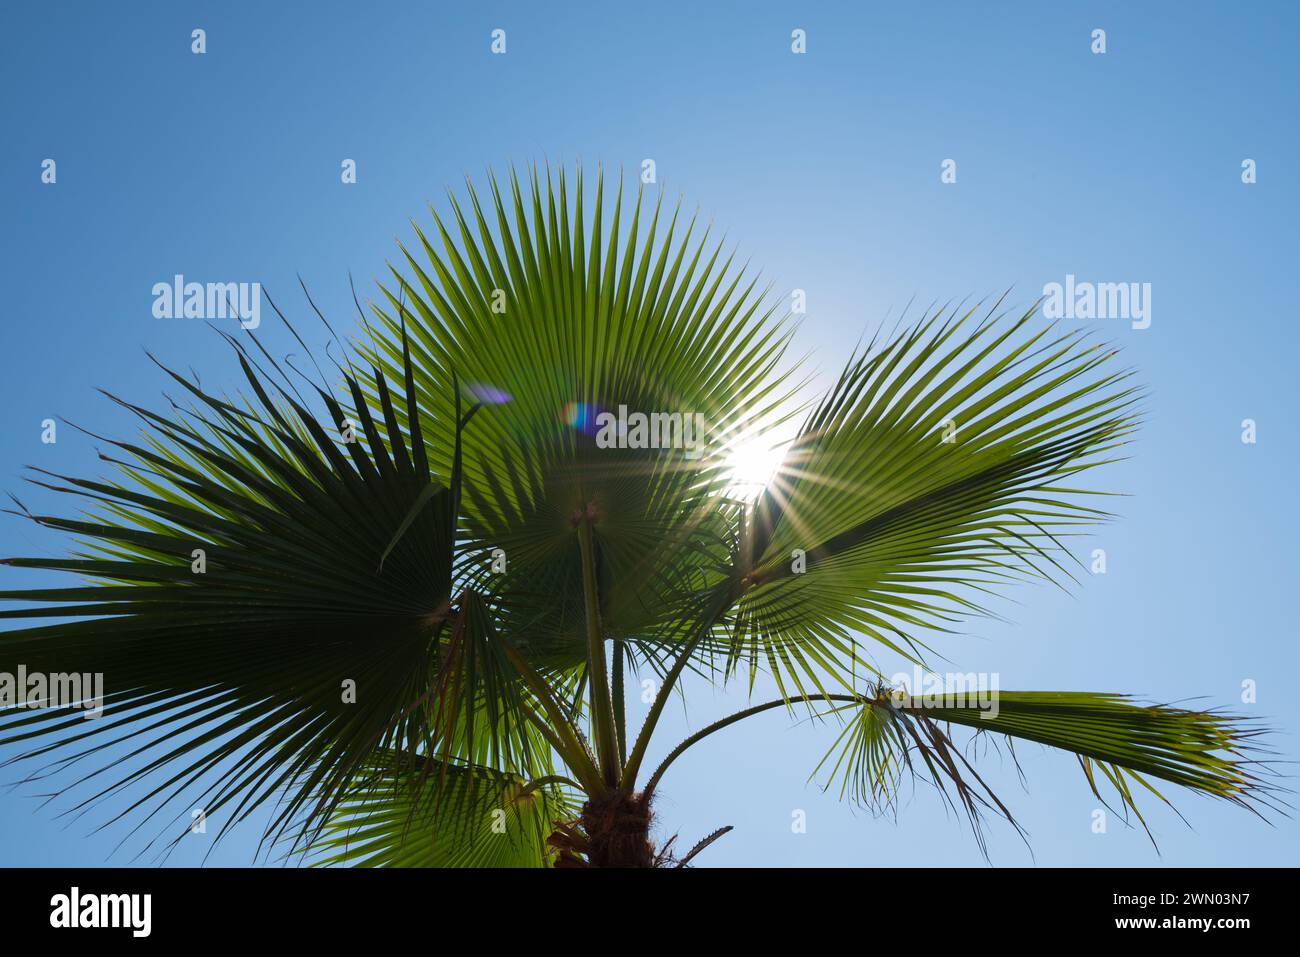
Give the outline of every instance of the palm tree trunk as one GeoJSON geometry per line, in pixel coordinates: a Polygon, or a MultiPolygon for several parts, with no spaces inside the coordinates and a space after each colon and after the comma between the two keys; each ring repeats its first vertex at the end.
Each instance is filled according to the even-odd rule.
{"type": "Polygon", "coordinates": [[[620,790],[614,790],[588,801],[582,809],[581,820],[587,839],[586,855],[588,867],[649,868],[655,866],[655,849],[648,836],[652,817],[648,795],[620,790]]]}

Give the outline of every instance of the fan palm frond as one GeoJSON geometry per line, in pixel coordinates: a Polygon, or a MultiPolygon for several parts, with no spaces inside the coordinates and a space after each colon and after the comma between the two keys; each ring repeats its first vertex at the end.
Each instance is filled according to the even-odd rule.
{"type": "MultiPolygon", "coordinates": [[[[39,604],[0,611],[5,618],[60,617],[70,621],[9,631],[0,640],[0,659],[7,668],[101,673],[108,688],[103,719],[83,723],[58,710],[6,711],[0,739],[48,759],[51,773],[113,754],[116,760],[74,779],[88,794],[80,808],[148,779],[143,802],[162,802],[202,783],[205,812],[230,811],[228,827],[273,797],[286,797],[277,825],[304,811],[308,794],[337,795],[378,748],[424,749],[529,775],[550,768],[550,750],[520,715],[523,700],[512,672],[491,655],[473,656],[480,618],[453,593],[460,474],[452,467],[447,485],[434,482],[427,463],[425,430],[414,416],[399,430],[382,372],[373,378],[383,398],[378,421],[361,405],[355,427],[331,395],[320,393],[328,417],[316,414],[235,346],[253,401],[226,400],[171,372],[194,403],[167,416],[125,403],[140,418],[146,435],[139,443],[111,442],[119,454],[101,456],[121,471],[117,482],[41,474],[37,484],[88,500],[97,515],[83,519],[31,516],[40,525],[76,535],[84,552],[72,559],[12,558],[7,564],[69,572],[90,578],[88,585],[0,593],[0,597],[39,604]]],[[[442,441],[454,449],[459,426],[452,426],[442,441]]]]}
{"type": "Polygon", "coordinates": [[[424,774],[412,775],[409,769],[422,763],[379,753],[365,773],[354,778],[326,822],[310,836],[308,858],[315,866],[338,865],[373,867],[547,867],[553,855],[547,843],[557,820],[573,816],[577,809],[562,788],[545,782],[528,783],[518,776],[484,768],[441,764],[424,774]]]}
{"type": "Polygon", "coordinates": [[[942,310],[849,362],[838,383],[808,419],[753,511],[740,558],[744,588],[727,642],[729,665],[765,663],[779,678],[790,675],[796,693],[809,693],[808,681],[828,672],[851,687],[864,654],[852,636],[860,634],[916,662],[919,658],[917,631],[952,631],[962,617],[987,614],[984,598],[1009,584],[1030,579],[1072,580],[1070,539],[1109,514],[1089,504],[1075,477],[1116,457],[1136,426],[1139,391],[1109,345],[1091,341],[1085,331],[1029,326],[1035,310],[1008,321],[995,308],[979,320],[974,311],[942,310]]]}

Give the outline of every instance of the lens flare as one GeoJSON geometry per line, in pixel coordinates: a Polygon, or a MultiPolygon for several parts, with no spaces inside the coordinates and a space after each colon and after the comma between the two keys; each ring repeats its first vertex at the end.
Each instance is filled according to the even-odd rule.
{"type": "Polygon", "coordinates": [[[596,430],[595,422],[598,410],[593,406],[585,403],[575,402],[568,402],[561,411],[560,417],[563,422],[578,431],[588,434],[594,434],[596,430]]]}
{"type": "Polygon", "coordinates": [[[496,405],[508,403],[512,400],[512,395],[494,386],[482,383],[470,383],[465,386],[465,391],[478,402],[488,405],[496,405]]]}

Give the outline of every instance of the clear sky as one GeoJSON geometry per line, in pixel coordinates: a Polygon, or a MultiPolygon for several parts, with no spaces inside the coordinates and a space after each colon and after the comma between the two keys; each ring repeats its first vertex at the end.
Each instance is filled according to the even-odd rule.
{"type": "MultiPolygon", "coordinates": [[[[21,481],[25,464],[99,475],[92,439],[65,428],[54,446],[40,443],[41,420],[60,414],[93,430],[121,433],[131,426],[95,388],[151,403],[164,386],[145,349],[217,386],[239,374],[228,351],[202,322],[152,318],[151,286],[178,273],[201,279],[260,281],[293,316],[305,316],[298,273],[337,328],[353,321],[348,271],[364,296],[427,201],[490,166],[549,160],[634,169],[654,158],[660,187],[700,207],[780,289],[807,289],[808,312],[798,343],[818,369],[834,370],[861,335],[895,319],[903,305],[1003,292],[1021,306],[1070,273],[1085,281],[1151,283],[1151,327],[1110,320],[1108,330],[1150,387],[1149,418],[1131,461],[1107,473],[1109,486],[1132,493],[1091,545],[1107,550],[1107,569],[1067,595],[1043,585],[1017,589],[998,609],[1011,620],[933,642],[956,670],[999,672],[1002,689],[1128,690],[1162,702],[1194,697],[1272,721],[1283,757],[1293,758],[1300,721],[1293,595],[1297,574],[1295,309],[1297,104],[1299,7],[1290,3],[688,3],[36,3],[11,0],[0,14],[0,224],[7,319],[0,369],[0,483],[35,509],[67,507],[21,481]],[[207,30],[207,54],[191,54],[192,29],[207,30]],[[489,52],[492,29],[506,30],[507,54],[489,52]],[[356,160],[357,183],[340,183],[342,160],[356,160]],[[57,183],[41,184],[41,162],[57,161],[57,183]],[[791,53],[793,29],[806,30],[807,54],[791,53]],[[1258,182],[1242,184],[1242,160],[1256,160],[1258,182]],[[1240,441],[1244,418],[1257,421],[1258,442],[1240,441]],[[1257,682],[1257,703],[1239,701],[1244,680],[1257,682]],[[1106,53],[1091,53],[1093,29],[1106,30],[1106,53]],[[941,183],[941,163],[956,161],[956,183],[941,183]]],[[[807,779],[834,734],[772,713],[719,734],[675,763],[660,792],[660,833],[689,844],[725,823],[737,827],[697,860],[702,865],[982,865],[970,833],[925,789],[904,802],[897,823],[853,812],[807,779]],[[793,811],[807,812],[807,833],[791,833],[793,811]]],[[[980,767],[1029,831],[1033,857],[1008,827],[993,825],[989,850],[994,864],[1294,865],[1300,828],[1182,793],[1175,801],[1192,826],[1148,802],[1161,857],[1138,828],[1092,833],[1093,798],[1072,757],[1021,746],[1026,786],[995,752],[980,767]]],[[[110,855],[124,832],[59,819],[26,788],[0,790],[0,864],[128,862],[110,855]]],[[[743,701],[743,692],[692,688],[689,711],[675,705],[658,738],[660,750],[743,701]]],[[[51,553],[59,542],[18,519],[0,515],[0,555],[51,553]]],[[[210,855],[210,864],[247,863],[259,834],[245,827],[210,855]]],[[[50,581],[49,575],[4,569],[5,588],[50,581]]],[[[210,849],[196,835],[171,860],[194,864],[210,849]]]]}

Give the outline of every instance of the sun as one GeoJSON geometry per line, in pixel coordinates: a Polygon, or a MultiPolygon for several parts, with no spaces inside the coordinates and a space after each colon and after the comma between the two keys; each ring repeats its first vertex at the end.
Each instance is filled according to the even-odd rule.
{"type": "Polygon", "coordinates": [[[785,456],[789,442],[779,440],[768,431],[739,438],[724,454],[724,462],[728,471],[726,493],[727,497],[750,501],[755,500],[776,474],[785,456]]]}

